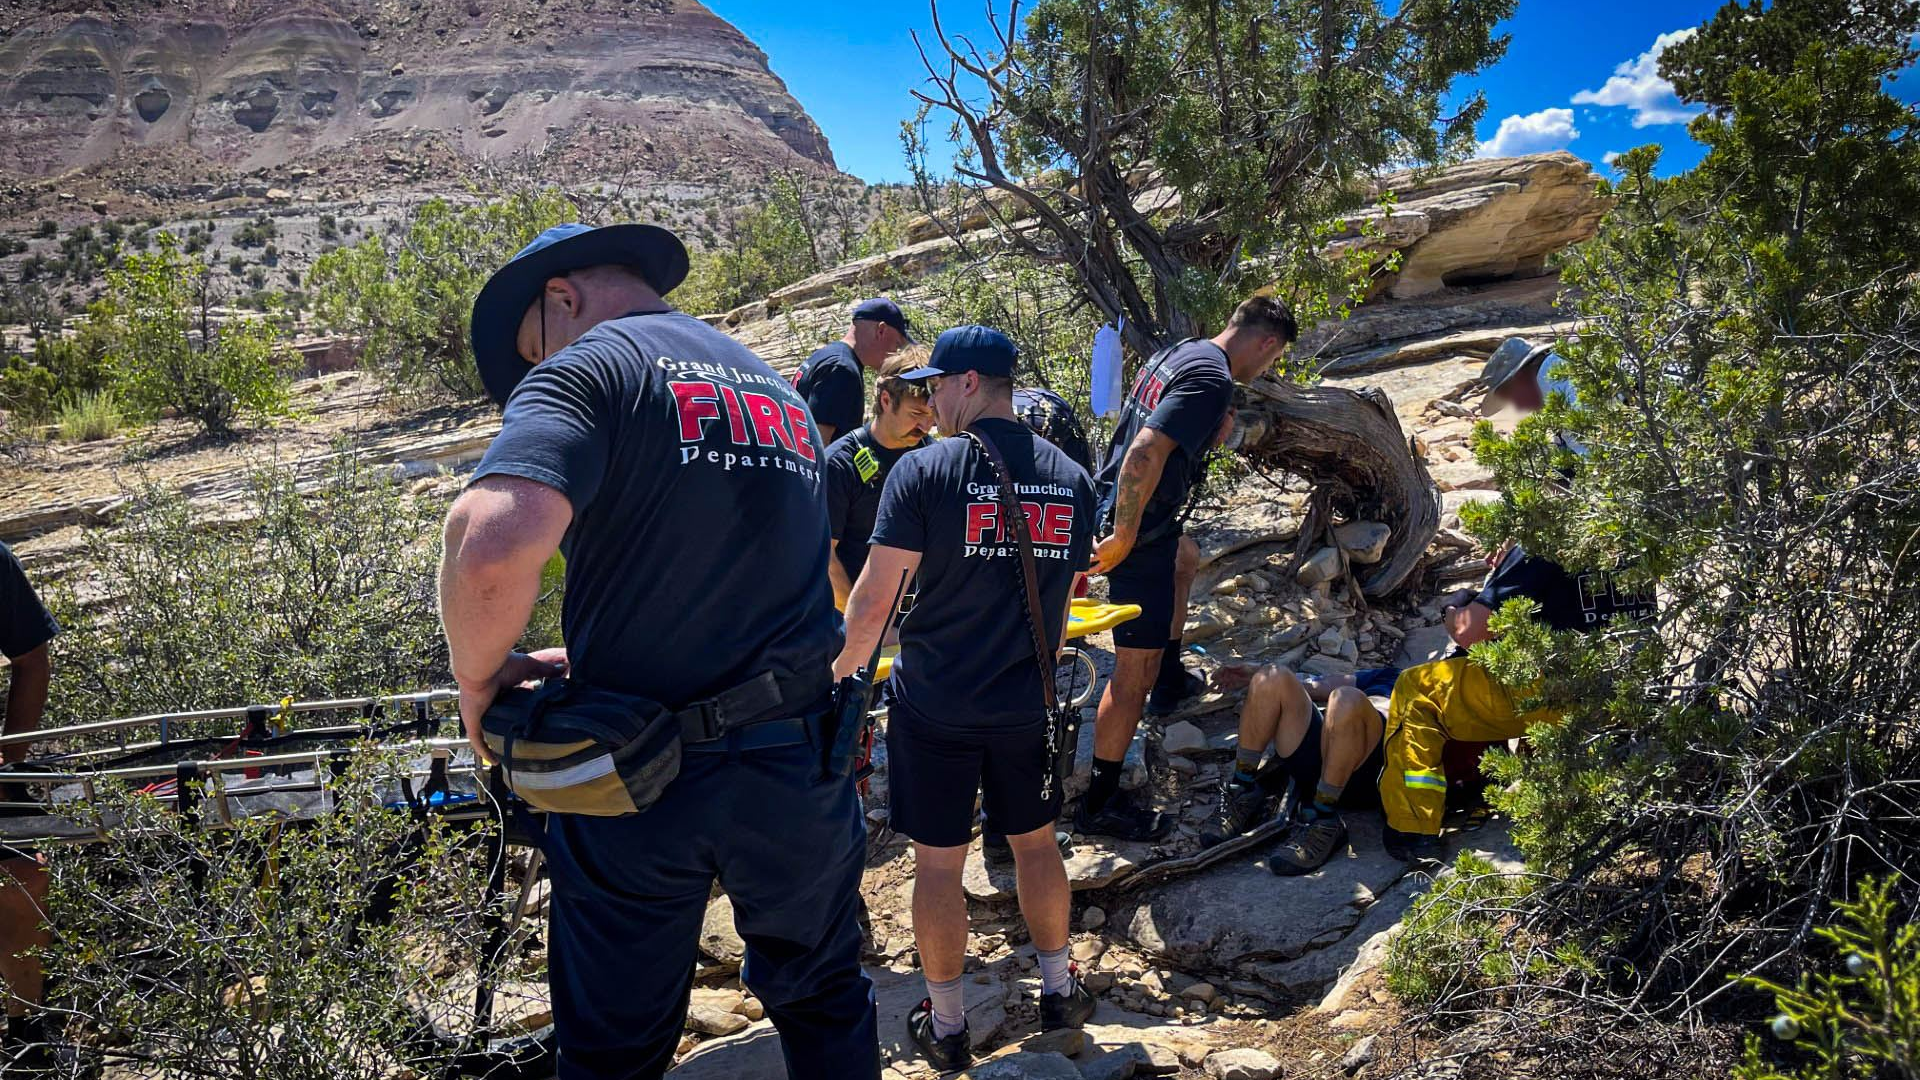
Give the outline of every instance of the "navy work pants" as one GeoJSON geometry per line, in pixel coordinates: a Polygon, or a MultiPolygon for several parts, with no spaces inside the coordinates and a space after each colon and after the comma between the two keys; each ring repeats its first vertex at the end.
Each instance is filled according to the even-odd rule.
{"type": "Polygon", "coordinates": [[[860,967],[859,887],[865,858],[865,824],[851,779],[823,780],[818,750],[803,744],[754,750],[688,751],[679,776],[653,807],[638,815],[612,818],[549,814],[544,846],[553,880],[549,975],[560,1056],[559,1080],[653,1080],[664,1075],[681,1037],[703,917],[715,878],[729,895],[746,952],[743,978],[779,1031],[791,1080],[872,1080],[880,1072],[873,986],[860,967]]]}

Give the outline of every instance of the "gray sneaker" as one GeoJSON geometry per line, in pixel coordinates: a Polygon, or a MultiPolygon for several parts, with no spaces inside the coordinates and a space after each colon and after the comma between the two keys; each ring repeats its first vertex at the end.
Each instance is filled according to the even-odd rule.
{"type": "Polygon", "coordinates": [[[1203,824],[1200,837],[1203,848],[1211,848],[1252,831],[1270,820],[1275,812],[1277,800],[1257,783],[1243,784],[1228,780],[1221,786],[1213,815],[1203,824]]]}
{"type": "Polygon", "coordinates": [[[1275,850],[1269,861],[1270,872],[1280,876],[1295,876],[1309,873],[1323,866],[1346,842],[1348,833],[1343,821],[1337,814],[1319,814],[1309,818],[1302,818],[1287,841],[1275,850]]]}

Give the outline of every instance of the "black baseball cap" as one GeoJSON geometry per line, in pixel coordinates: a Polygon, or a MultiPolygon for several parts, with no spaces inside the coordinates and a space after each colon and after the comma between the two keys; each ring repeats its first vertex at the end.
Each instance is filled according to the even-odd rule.
{"type": "Polygon", "coordinates": [[[1552,560],[1530,556],[1520,545],[1514,544],[1490,575],[1485,585],[1472,599],[1492,610],[1498,611],[1506,600],[1515,597],[1526,597],[1542,602],[1554,592],[1569,587],[1569,574],[1552,560]]]}
{"type": "Polygon", "coordinates": [[[491,398],[504,407],[513,389],[533,367],[517,352],[517,333],[527,310],[550,278],[597,265],[624,265],[637,273],[662,297],[684,281],[690,267],[687,249],[672,232],[654,225],[624,224],[596,227],[567,222],[544,231],[491,276],[476,296],[470,319],[471,344],[478,372],[491,398]]]}
{"type": "Polygon", "coordinates": [[[1011,377],[1020,351],[1011,339],[998,330],[979,325],[964,325],[944,331],[935,342],[927,366],[901,374],[899,378],[910,381],[974,371],[986,376],[1011,377]]]}
{"type": "Polygon", "coordinates": [[[875,321],[891,327],[900,333],[910,342],[915,341],[908,321],[899,307],[894,301],[886,298],[875,298],[862,301],[853,308],[852,321],[875,321]]]}

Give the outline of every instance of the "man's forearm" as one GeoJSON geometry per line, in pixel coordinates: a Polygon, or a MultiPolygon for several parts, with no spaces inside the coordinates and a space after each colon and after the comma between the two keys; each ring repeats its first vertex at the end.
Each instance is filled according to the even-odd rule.
{"type": "MultiPolygon", "coordinates": [[[[47,699],[50,680],[50,667],[46,645],[42,646],[12,661],[3,734],[10,736],[31,732],[39,729],[47,699]]],[[[25,759],[30,747],[27,743],[6,745],[2,756],[7,763],[16,763],[25,759]]]]}
{"type": "Polygon", "coordinates": [[[852,586],[845,611],[846,637],[840,659],[836,664],[836,676],[850,673],[870,655],[884,630],[888,615],[888,597],[882,595],[884,588],[876,584],[872,574],[863,573],[860,579],[852,586]]]}
{"type": "Polygon", "coordinates": [[[1157,446],[1152,429],[1143,429],[1127,449],[1117,481],[1111,534],[1130,539],[1136,538],[1147,502],[1156,488],[1164,471],[1167,454],[1157,446]]]}
{"type": "Polygon", "coordinates": [[[828,573],[833,591],[835,606],[845,611],[850,601],[853,585],[844,566],[837,557],[837,541],[834,541],[834,552],[829,554],[828,573]]]}

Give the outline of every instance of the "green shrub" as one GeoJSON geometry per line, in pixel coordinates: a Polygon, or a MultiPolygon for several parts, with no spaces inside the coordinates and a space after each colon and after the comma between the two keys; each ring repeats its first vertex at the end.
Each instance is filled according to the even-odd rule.
{"type": "Polygon", "coordinates": [[[1812,927],[1876,868],[1908,865],[1920,841],[1920,742],[1912,736],[1920,695],[1920,578],[1911,571],[1920,510],[1920,413],[1913,406],[1920,225],[1904,208],[1920,204],[1920,146],[1911,138],[1912,110],[1887,92],[1887,79],[1913,62],[1920,7],[1859,8],[1859,34],[1803,34],[1793,21],[1837,8],[1780,0],[1769,6],[1728,5],[1677,54],[1691,70],[1662,70],[1678,83],[1714,88],[1690,130],[1708,152],[1692,172],[1657,177],[1658,146],[1632,150],[1617,161],[1618,184],[1600,183],[1615,205],[1596,238],[1568,253],[1561,274],[1582,333],[1559,342],[1557,376],[1573,387],[1504,438],[1482,424],[1473,444],[1506,495],[1461,511],[1466,525],[1489,544],[1512,538],[1575,569],[1612,569],[1624,586],[1658,584],[1659,617],[1592,636],[1515,629],[1476,654],[1516,686],[1538,677],[1539,697],[1566,710],[1564,725],[1534,729],[1529,756],[1498,761],[1496,803],[1509,812],[1531,869],[1554,878],[1513,914],[1538,939],[1580,941],[1614,975],[1612,1008],[1682,1017],[1737,997],[1728,976],[1800,970],[1812,927]],[[1586,445],[1584,456],[1562,447],[1560,431],[1586,445]]]}
{"type": "Polygon", "coordinates": [[[238,277],[245,273],[247,265],[244,257],[237,253],[229,258],[227,265],[228,272],[232,275],[238,277]]]}
{"type": "Polygon", "coordinates": [[[1764,979],[1744,978],[1744,984],[1773,994],[1779,1013],[1771,1025],[1774,1038],[1792,1047],[1790,1056],[1799,1063],[1788,1072],[1774,1066],[1761,1039],[1749,1037],[1744,1064],[1735,1071],[1736,1080],[1839,1080],[1896,1077],[1908,1080],[1920,1076],[1920,926],[1899,917],[1891,880],[1863,881],[1858,900],[1837,905],[1844,924],[1817,929],[1816,935],[1832,947],[1834,969],[1801,979],[1792,989],[1764,979]]]}
{"type": "Polygon", "coordinates": [[[37,238],[50,239],[58,235],[59,228],[57,222],[51,219],[42,219],[38,224],[34,234],[37,238]]]}
{"type": "Polygon", "coordinates": [[[78,395],[59,410],[56,421],[59,439],[66,442],[90,442],[111,437],[119,432],[123,419],[118,405],[110,392],[97,391],[78,395]]]}
{"type": "Polygon", "coordinates": [[[82,608],[66,589],[49,589],[48,598],[67,631],[54,640],[50,724],[245,703],[347,697],[418,690],[451,678],[435,611],[440,505],[411,498],[390,475],[343,445],[304,495],[292,469],[263,465],[248,477],[236,509],[243,525],[206,525],[185,498],[154,485],[134,488],[120,528],[88,533],[84,562],[110,592],[105,601],[82,608]]]}
{"type": "Polygon", "coordinates": [[[1402,932],[1393,938],[1383,970],[1390,989],[1408,1003],[1424,1006],[1443,1001],[1460,1001],[1526,978],[1541,979],[1570,972],[1592,974],[1593,966],[1576,942],[1546,942],[1527,936],[1513,918],[1514,907],[1534,892],[1534,880],[1525,874],[1498,872],[1488,861],[1470,853],[1459,854],[1451,873],[1440,878],[1429,892],[1419,898],[1406,916],[1402,932]]]}
{"type": "Polygon", "coordinates": [[[363,364],[393,385],[414,392],[469,398],[484,393],[473,365],[469,335],[472,302],[488,276],[541,231],[579,216],[573,204],[555,188],[515,193],[463,208],[438,198],[419,205],[406,223],[404,238],[373,235],[355,245],[339,248],[317,258],[306,276],[317,322],[331,330],[364,338],[363,364]]]}
{"type": "Polygon", "coordinates": [[[169,409],[198,422],[207,433],[226,433],[237,418],[281,415],[286,412],[289,356],[270,320],[238,317],[216,325],[206,314],[211,302],[208,267],[181,255],[170,236],[163,235],[156,253],[127,255],[121,267],[106,272],[106,294],[88,308],[87,336],[108,356],[122,402],[139,418],[154,418],[169,409]]]}
{"type": "Polygon", "coordinates": [[[61,410],[83,396],[103,392],[111,381],[111,372],[100,343],[84,334],[76,339],[45,331],[34,340],[31,354],[10,356],[0,368],[0,407],[25,420],[38,423],[52,421],[61,410]]]}
{"type": "Polygon", "coordinates": [[[463,833],[436,818],[417,824],[408,813],[383,806],[406,766],[395,754],[356,753],[342,776],[327,781],[332,811],[307,824],[288,825],[272,813],[239,818],[230,829],[197,826],[159,797],[107,785],[90,804],[75,804],[78,820],[112,831],[112,841],[63,851],[52,863],[50,922],[59,928],[46,960],[52,1005],[74,1016],[68,1033],[139,1075],[212,1076],[238,1080],[385,1080],[396,1075],[449,1076],[457,1042],[425,1037],[427,1025],[462,1034],[471,1028],[472,964],[486,941],[484,830],[463,833]]]}
{"type": "Polygon", "coordinates": [[[256,218],[242,226],[235,234],[235,243],[242,247],[255,248],[265,245],[277,236],[277,228],[271,216],[261,214],[256,218]]]}

